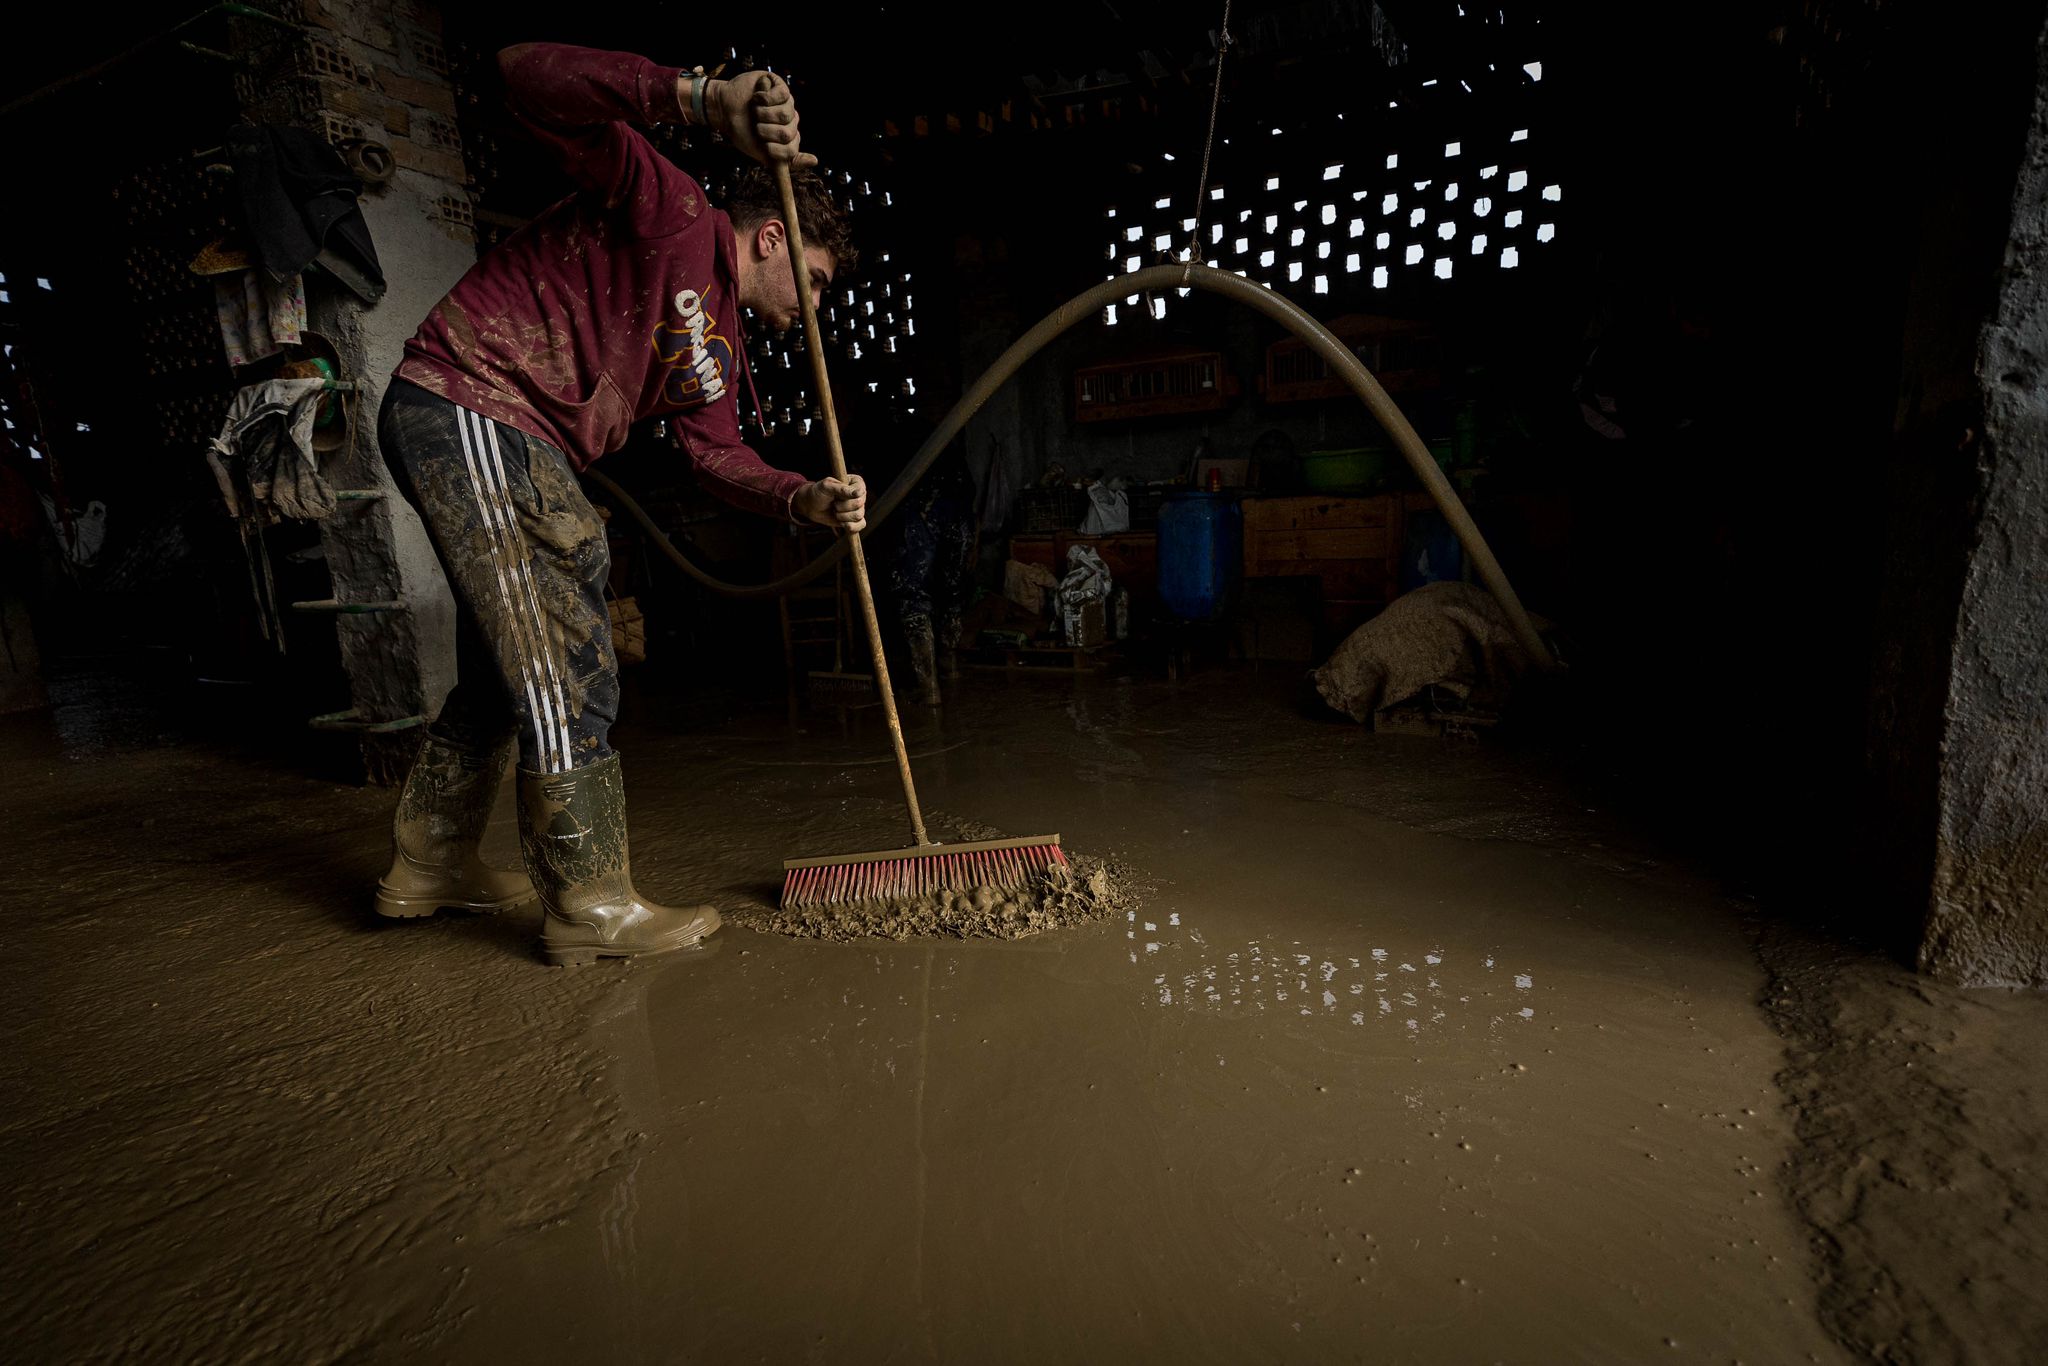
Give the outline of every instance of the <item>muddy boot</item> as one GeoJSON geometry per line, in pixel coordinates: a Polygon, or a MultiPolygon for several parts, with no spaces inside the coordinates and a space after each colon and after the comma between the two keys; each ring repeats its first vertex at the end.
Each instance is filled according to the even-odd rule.
{"type": "Polygon", "coordinates": [[[922,700],[928,705],[937,706],[941,704],[941,694],[934,636],[928,626],[921,630],[911,629],[908,634],[912,671],[922,700]]]}
{"type": "Polygon", "coordinates": [[[936,651],[940,676],[945,682],[954,682],[960,678],[959,649],[961,626],[958,621],[950,621],[935,630],[936,651]]]}
{"type": "Polygon", "coordinates": [[[581,965],[602,957],[632,957],[691,947],[720,927],[719,911],[709,906],[670,908],[640,898],[631,884],[623,787],[618,755],[614,754],[594,764],[562,774],[519,773],[521,845],[524,861],[546,911],[540,948],[554,965],[581,965]]]}
{"type": "Polygon", "coordinates": [[[444,908],[488,913],[509,909],[533,901],[536,891],[523,873],[490,868],[480,861],[479,846],[509,756],[510,742],[481,757],[428,734],[402,788],[394,823],[394,858],[390,869],[378,883],[375,902],[377,913],[388,918],[418,918],[444,908]]]}

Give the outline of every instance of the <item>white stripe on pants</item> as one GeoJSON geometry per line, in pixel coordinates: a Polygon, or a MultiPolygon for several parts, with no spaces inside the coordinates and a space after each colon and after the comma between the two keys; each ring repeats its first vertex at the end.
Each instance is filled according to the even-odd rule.
{"type": "Polygon", "coordinates": [[[465,463],[479,511],[509,632],[504,648],[515,658],[535,733],[536,751],[546,772],[566,772],[571,766],[567,703],[548,643],[547,620],[539,609],[516,512],[502,484],[502,463],[498,461],[494,426],[488,419],[458,407],[455,412],[465,463]]]}

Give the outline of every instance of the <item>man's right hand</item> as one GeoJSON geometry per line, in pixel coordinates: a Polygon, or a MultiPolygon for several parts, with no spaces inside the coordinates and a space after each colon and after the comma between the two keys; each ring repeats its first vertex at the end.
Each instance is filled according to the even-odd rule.
{"type": "Polygon", "coordinates": [[[708,81],[704,96],[706,112],[713,126],[745,155],[764,165],[783,160],[796,170],[817,165],[817,157],[801,152],[797,110],[789,86],[774,73],[754,71],[741,74],[729,80],[708,81]]]}

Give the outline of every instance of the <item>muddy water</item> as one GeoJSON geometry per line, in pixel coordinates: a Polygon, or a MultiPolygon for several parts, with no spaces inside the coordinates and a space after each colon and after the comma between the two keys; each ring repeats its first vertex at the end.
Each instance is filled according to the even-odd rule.
{"type": "MultiPolygon", "coordinates": [[[[1939,1341],[1929,1360],[2023,1360],[2029,1285],[1999,1267],[2039,1265],[2038,1092],[1999,1081],[2040,1062],[2042,1031],[2023,1003],[1938,1003],[1908,982],[1876,982],[1874,1004],[1792,1021],[1787,1003],[1845,999],[1783,969],[1768,988],[1737,910],[1638,843],[1550,769],[1493,747],[1393,740],[1293,716],[1277,690],[1222,672],[1183,683],[983,684],[911,733],[932,818],[1044,833],[1129,870],[1143,904],[1107,920],[1021,940],[815,940],[765,933],[782,860],[895,842],[893,775],[874,714],[735,710],[703,696],[642,696],[620,730],[639,882],[647,893],[717,901],[734,923],[693,956],[558,972],[537,963],[534,914],[376,925],[367,894],[386,857],[391,799],[182,744],[79,746],[16,719],[0,723],[8,908],[0,923],[0,1167],[14,1178],[0,1334],[23,1359],[831,1361],[1841,1361],[1823,1324],[1870,1352],[1939,1341]],[[1759,1000],[1795,1035],[1796,1122],[1773,1085],[1788,1057],[1759,1000]],[[1886,1083],[1917,1068],[1939,1105],[1886,1083]],[[1922,1157],[1906,1166],[1885,1152],[1910,1129],[1922,1157]],[[1962,1145],[1999,1134],[1995,1162],[1962,1145]],[[1994,1023],[1998,1048],[1962,1055],[1994,1023]]],[[[486,848],[510,861],[509,804],[486,848]]]]}
{"type": "MultiPolygon", "coordinates": [[[[480,1310],[453,1344],[455,1357],[483,1361],[570,1325],[587,1351],[659,1360],[1229,1360],[1838,1359],[1814,1320],[1803,1233],[1771,1188],[1789,1136],[1771,1085],[1779,1045],[1753,1004],[1762,982],[1739,925],[1709,900],[1543,849],[1419,831],[1376,814],[1304,732],[1286,766],[1248,777],[1228,733],[1180,731],[1110,691],[1078,710],[1057,697],[969,709],[920,737],[937,754],[920,765],[930,803],[1014,831],[1048,830],[1149,873],[1155,887],[1129,918],[1031,940],[819,943],[733,929],[714,958],[634,971],[589,1033],[634,1144],[601,1199],[561,1225],[480,1253],[470,1267],[480,1310]]],[[[717,806],[746,813],[714,851],[690,849],[711,800],[658,777],[636,789],[634,835],[647,881],[697,874],[744,902],[775,854],[852,847],[891,824],[888,769],[831,763],[880,739],[857,722],[811,756],[764,733],[699,738],[730,770],[717,806]]],[[[692,740],[643,740],[653,756],[692,740]]]]}

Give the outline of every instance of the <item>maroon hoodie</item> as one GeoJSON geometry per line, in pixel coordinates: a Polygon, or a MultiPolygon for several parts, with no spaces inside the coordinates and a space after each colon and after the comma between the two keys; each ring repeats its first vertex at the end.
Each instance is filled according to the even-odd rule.
{"type": "Polygon", "coordinates": [[[407,345],[396,376],[560,448],[579,469],[623,444],[634,420],[665,413],[708,490],[744,509],[780,516],[803,476],[770,468],[740,439],[735,393],[741,347],[735,235],[727,215],[707,205],[701,186],[659,153],[635,127],[678,118],[676,70],[630,55],[548,44],[509,47],[499,57],[513,112],[581,187],[481,258],[429,315],[407,345]]]}

